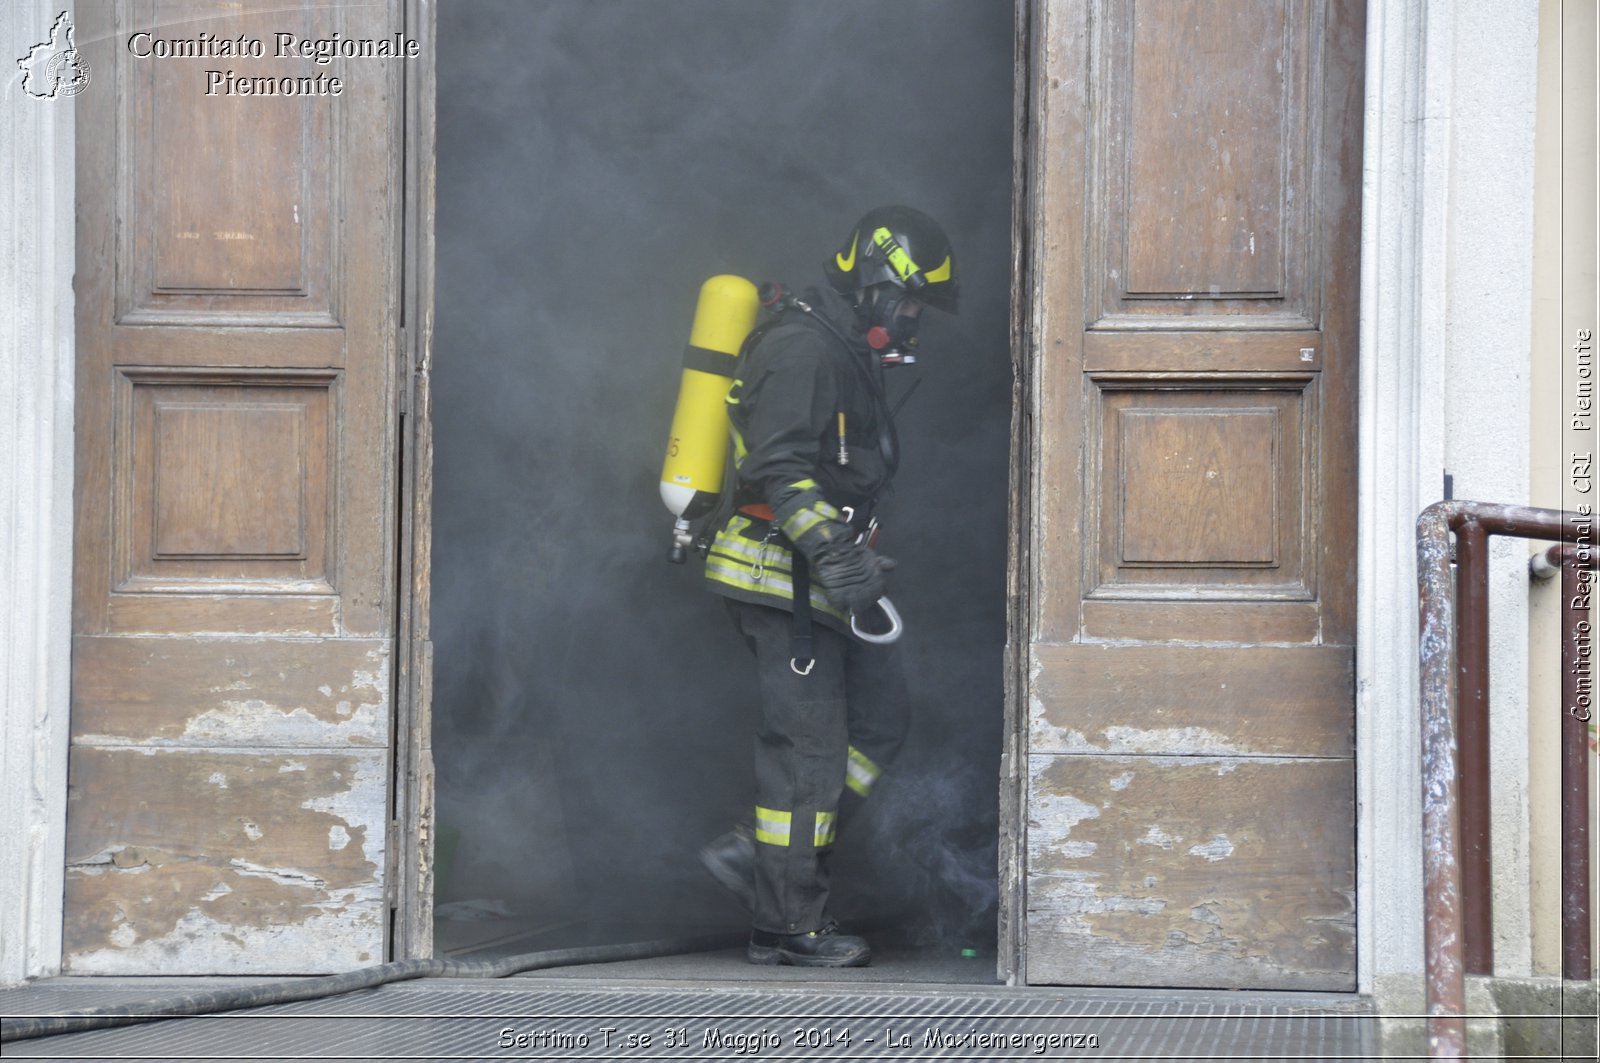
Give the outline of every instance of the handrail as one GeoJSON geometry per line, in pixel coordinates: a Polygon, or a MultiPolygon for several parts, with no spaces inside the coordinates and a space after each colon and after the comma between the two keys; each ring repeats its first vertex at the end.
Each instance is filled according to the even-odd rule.
{"type": "MultiPolygon", "coordinates": [[[[1457,640],[1456,596],[1451,573],[1450,534],[1455,531],[1475,567],[1486,562],[1485,537],[1495,535],[1588,544],[1593,553],[1594,525],[1591,517],[1556,510],[1465,501],[1445,501],[1430,505],[1417,520],[1419,603],[1419,680],[1421,709],[1425,978],[1429,1058],[1465,1059],[1465,994],[1461,855],[1463,830],[1458,820],[1457,691],[1451,675],[1457,640]]],[[[1473,698],[1488,687],[1486,671],[1473,686],[1473,698]]]]}
{"type": "Polygon", "coordinates": [[[1562,977],[1569,980],[1589,980],[1593,973],[1591,946],[1592,901],[1590,887],[1588,726],[1593,717],[1592,653],[1593,635],[1588,617],[1594,579],[1587,574],[1595,570],[1600,557],[1594,549],[1582,550],[1574,544],[1561,543],[1530,559],[1530,569],[1534,579],[1547,579],[1559,572],[1562,609],[1561,681],[1563,706],[1560,773],[1562,790],[1562,977]]]}

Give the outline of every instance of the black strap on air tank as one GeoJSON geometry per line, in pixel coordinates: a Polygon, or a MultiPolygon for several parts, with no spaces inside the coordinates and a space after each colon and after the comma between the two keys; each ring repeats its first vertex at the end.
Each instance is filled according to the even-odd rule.
{"type": "Polygon", "coordinates": [[[734,375],[738,355],[690,344],[685,347],[683,359],[683,368],[690,369],[730,378],[734,375]]]}

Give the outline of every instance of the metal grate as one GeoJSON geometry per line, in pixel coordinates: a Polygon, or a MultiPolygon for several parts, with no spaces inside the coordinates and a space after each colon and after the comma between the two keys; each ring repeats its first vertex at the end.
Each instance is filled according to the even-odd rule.
{"type": "MultiPolygon", "coordinates": [[[[148,1059],[690,1060],[747,1058],[862,1060],[1095,1058],[1100,1059],[1376,1059],[1376,1019],[1355,998],[1285,995],[1020,989],[938,991],[926,986],[886,993],[881,986],[843,990],[816,984],[683,987],[552,985],[548,980],[512,979],[491,985],[454,982],[405,983],[318,1001],[10,1043],[5,1058],[148,1059]]],[[[120,987],[114,990],[34,989],[0,995],[0,1011],[37,1013],[46,993],[53,1008],[107,1003],[150,995],[120,987]]]]}

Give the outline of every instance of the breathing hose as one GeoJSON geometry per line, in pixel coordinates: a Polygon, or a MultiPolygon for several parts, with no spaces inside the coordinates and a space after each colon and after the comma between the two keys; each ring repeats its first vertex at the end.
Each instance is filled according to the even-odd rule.
{"type": "Polygon", "coordinates": [[[632,943],[545,950],[488,961],[421,959],[398,961],[337,974],[265,984],[200,991],[127,1004],[98,1007],[54,1016],[3,1017],[0,1021],[0,1043],[135,1024],[328,997],[400,981],[422,978],[502,978],[530,971],[559,967],[617,962],[729,948],[747,941],[748,932],[729,932],[632,943]]]}

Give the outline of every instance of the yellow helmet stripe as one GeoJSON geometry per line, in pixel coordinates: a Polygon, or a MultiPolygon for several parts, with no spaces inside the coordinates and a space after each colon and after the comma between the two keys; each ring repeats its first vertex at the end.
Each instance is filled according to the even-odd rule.
{"type": "Polygon", "coordinates": [[[942,264],[925,275],[928,283],[936,283],[949,280],[952,275],[952,260],[948,254],[942,264]]]}
{"type": "Polygon", "coordinates": [[[849,244],[849,255],[847,259],[842,251],[836,255],[836,263],[840,270],[847,274],[853,272],[857,255],[857,247],[859,232],[852,232],[849,244]]]}

